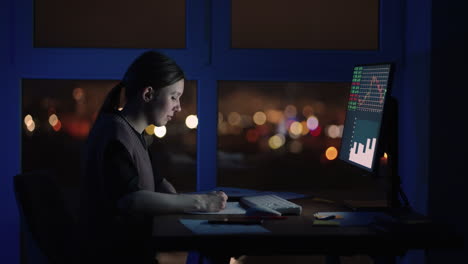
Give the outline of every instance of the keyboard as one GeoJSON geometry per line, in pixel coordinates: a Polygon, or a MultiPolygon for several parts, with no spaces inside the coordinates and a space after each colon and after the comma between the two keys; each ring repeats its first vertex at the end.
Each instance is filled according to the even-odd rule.
{"type": "Polygon", "coordinates": [[[258,195],[241,197],[240,200],[241,203],[250,208],[265,208],[276,211],[280,215],[286,214],[289,215],[301,215],[302,207],[299,205],[282,198],[276,195],[271,194],[267,195],[258,195]]]}

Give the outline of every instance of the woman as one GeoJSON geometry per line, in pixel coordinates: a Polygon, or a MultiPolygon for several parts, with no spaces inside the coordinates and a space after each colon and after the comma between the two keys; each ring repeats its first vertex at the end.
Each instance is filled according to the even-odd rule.
{"type": "Polygon", "coordinates": [[[173,118],[176,113],[181,111],[180,100],[184,90],[184,73],[174,61],[163,54],[153,51],[148,51],[139,56],[129,67],[122,81],[109,92],[96,121],[87,139],[84,156],[80,217],[81,255],[83,263],[154,263],[155,259],[151,244],[152,215],[189,212],[190,211],[218,211],[226,207],[227,196],[222,192],[215,192],[207,194],[177,194],[174,188],[166,179],[155,176],[143,132],[148,125],[164,126],[173,118]],[[122,111],[118,111],[122,87],[124,88],[126,101],[122,111]]]}

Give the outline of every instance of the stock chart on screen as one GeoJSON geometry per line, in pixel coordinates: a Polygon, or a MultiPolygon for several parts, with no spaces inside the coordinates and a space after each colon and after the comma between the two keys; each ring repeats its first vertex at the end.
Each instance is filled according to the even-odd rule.
{"type": "Polygon", "coordinates": [[[346,118],[340,154],[340,159],[358,166],[372,172],[378,143],[386,95],[389,82],[391,66],[390,64],[380,64],[378,65],[366,65],[354,67],[352,83],[348,102],[346,118]]]}

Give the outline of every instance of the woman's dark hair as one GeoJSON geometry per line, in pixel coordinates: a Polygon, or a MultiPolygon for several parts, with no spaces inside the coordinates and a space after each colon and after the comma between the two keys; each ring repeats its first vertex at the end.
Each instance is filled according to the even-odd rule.
{"type": "Polygon", "coordinates": [[[103,113],[109,113],[114,111],[119,107],[121,90],[125,86],[125,96],[127,101],[137,95],[139,91],[146,87],[151,86],[158,93],[161,88],[175,83],[180,80],[185,78],[184,73],[174,60],[159,52],[155,51],[146,51],[134,60],[127,70],[122,81],[117,84],[108,94],[100,110],[99,115],[103,113]]]}

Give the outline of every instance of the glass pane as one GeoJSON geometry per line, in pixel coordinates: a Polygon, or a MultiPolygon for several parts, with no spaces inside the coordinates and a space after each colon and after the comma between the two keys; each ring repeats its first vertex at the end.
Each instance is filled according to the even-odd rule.
{"type": "Polygon", "coordinates": [[[294,0],[290,1],[274,0],[258,0],[254,1],[244,0],[234,0],[232,4],[232,48],[294,49],[321,49],[344,50],[373,50],[378,49],[379,25],[379,0],[361,0],[357,1],[341,0],[294,0]]]}
{"type": "Polygon", "coordinates": [[[308,83],[220,81],[218,85],[219,93],[218,108],[218,185],[265,190],[294,190],[319,192],[326,189],[344,188],[348,190],[365,189],[380,195],[384,194],[372,179],[357,174],[337,158],[345,116],[350,83],[308,83]]]}
{"type": "Polygon", "coordinates": [[[96,1],[92,0],[70,1],[44,0],[36,0],[34,6],[35,37],[34,42],[35,47],[94,47],[117,48],[185,48],[185,0],[180,0],[165,1],[161,0],[142,0],[124,1],[102,0],[96,1]]]}
{"type": "MultiPolygon", "coordinates": [[[[80,178],[80,152],[107,92],[118,82],[114,80],[61,80],[27,79],[22,82],[22,116],[23,120],[22,139],[22,172],[40,169],[52,169],[57,171],[60,176],[57,180],[64,188],[77,189],[80,178]]],[[[160,138],[153,133],[147,137],[153,140],[150,149],[154,156],[153,165],[157,171],[173,183],[178,191],[194,191],[196,187],[196,129],[189,129],[186,125],[185,118],[190,115],[196,115],[196,81],[186,81],[184,94],[181,99],[182,109],[168,125],[164,135],[160,138]]]]}

